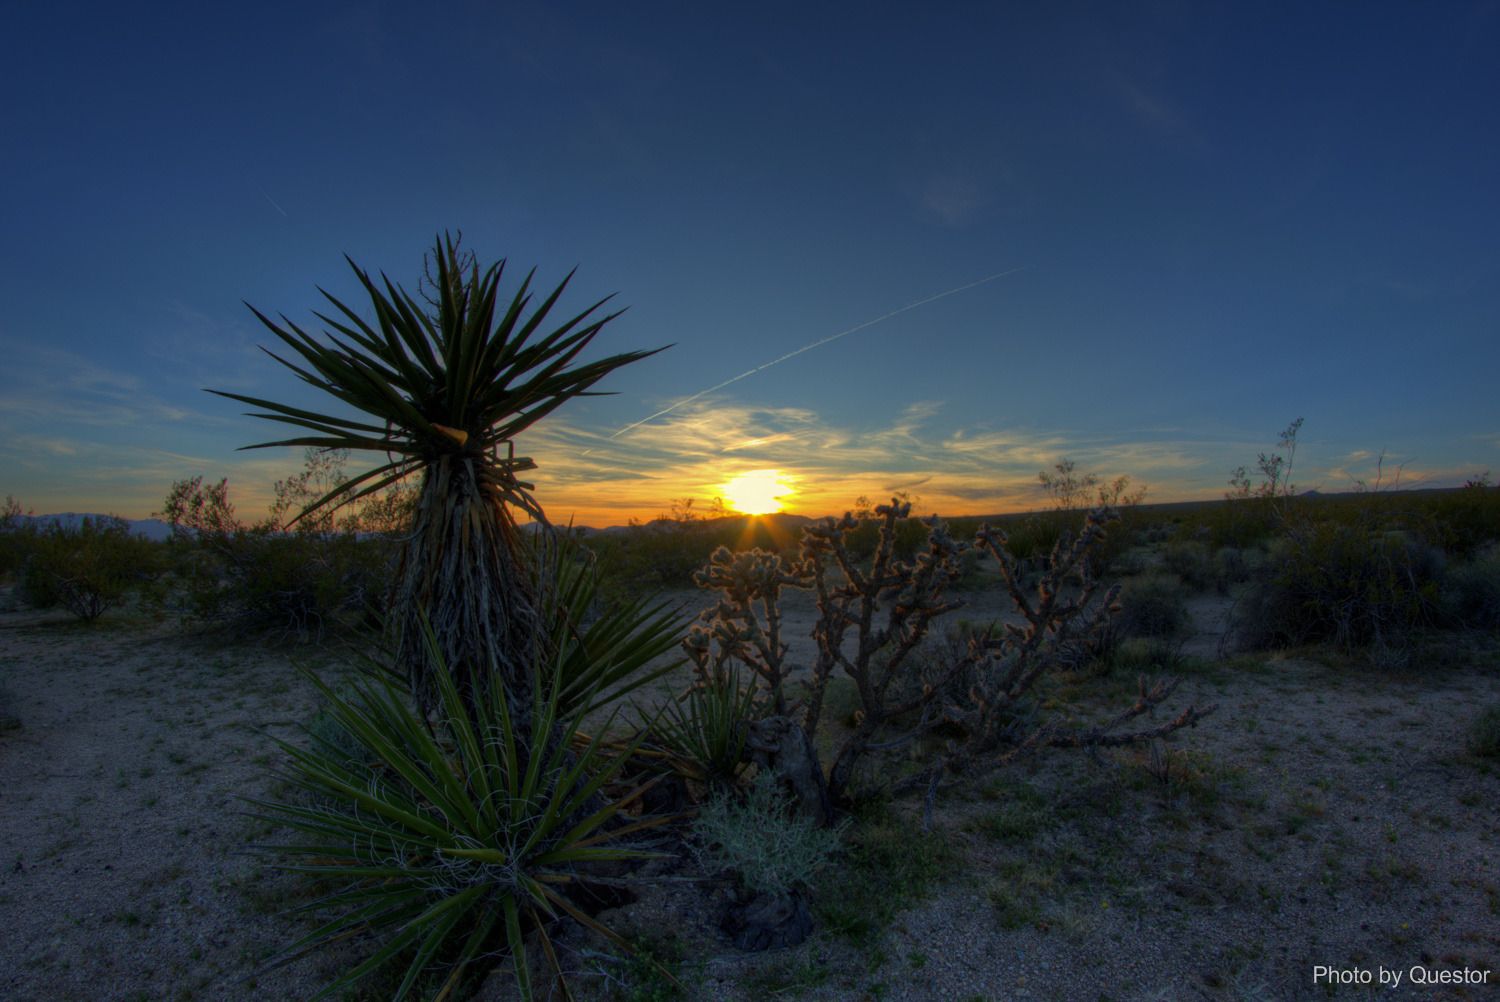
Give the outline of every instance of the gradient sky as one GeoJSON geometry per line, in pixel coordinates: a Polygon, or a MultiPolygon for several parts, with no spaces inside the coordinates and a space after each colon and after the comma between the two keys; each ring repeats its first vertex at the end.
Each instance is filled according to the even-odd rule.
{"type": "Polygon", "coordinates": [[[273,481],[301,465],[294,451],[234,451],[278,434],[205,386],[315,404],[312,393],[255,348],[272,341],[241,302],[307,323],[321,287],[352,301],[356,287],[342,255],[413,287],[435,232],[461,227],[468,248],[554,283],[577,264],[571,305],[613,293],[630,309],[595,342],[599,353],[676,345],[608,379],[617,396],[571,402],[518,444],[538,461],[538,496],[553,518],[603,526],[657,514],[678,497],[710,498],[738,471],[777,468],[795,488],[791,510],[820,515],[898,489],[945,515],[1040,505],[1036,473],[1064,455],[1103,475],[1130,474],[1158,501],[1221,496],[1231,468],[1253,462],[1293,418],[1305,416],[1295,481],[1329,491],[1403,464],[1403,484],[1446,486],[1500,464],[1500,4],[1488,3],[770,4],[79,4],[6,4],[0,111],[0,489],[38,511],[91,510],[146,517],[176,478],[228,476],[242,514],[260,515],[273,481]],[[1021,270],[807,351],[611,440],[617,430],[742,372],[921,299],[1012,268],[1021,270]]]}

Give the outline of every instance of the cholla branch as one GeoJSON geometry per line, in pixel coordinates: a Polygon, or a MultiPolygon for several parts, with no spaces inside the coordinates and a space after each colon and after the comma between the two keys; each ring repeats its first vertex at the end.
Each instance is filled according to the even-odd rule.
{"type": "Polygon", "coordinates": [[[779,603],[783,587],[806,587],[809,575],[804,564],[784,562],[780,556],[757,549],[736,554],[721,546],[711,555],[709,564],[693,575],[698,586],[720,593],[718,603],[701,613],[682,644],[693,664],[700,683],[722,683],[726,662],[732,659],[744,664],[765,681],[776,714],[787,713],[787,700],[784,685],[788,670],[785,661],[788,645],[781,638],[782,613],[779,603]]]}

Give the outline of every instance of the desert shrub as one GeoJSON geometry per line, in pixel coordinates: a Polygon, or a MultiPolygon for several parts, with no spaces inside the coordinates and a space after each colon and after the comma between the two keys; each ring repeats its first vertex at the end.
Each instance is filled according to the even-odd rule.
{"type": "MultiPolygon", "coordinates": [[[[229,500],[227,482],[205,485],[200,476],[174,483],[161,514],[173,526],[171,572],[187,612],[204,622],[244,629],[266,629],[301,638],[320,637],[329,626],[381,608],[394,567],[395,546],[387,536],[358,529],[358,519],[336,526],[330,517],[299,522],[294,532],[280,531],[280,521],[310,489],[307,470],[301,476],[277,483],[277,517],[252,526],[239,521],[229,500]]],[[[310,455],[308,471],[322,469],[310,455]]],[[[389,496],[375,503],[393,504],[389,496]]]]}
{"type": "Polygon", "coordinates": [[[318,534],[310,533],[282,534],[260,527],[211,537],[201,537],[187,544],[198,551],[180,554],[176,565],[179,583],[192,614],[206,622],[249,629],[270,629],[301,638],[318,637],[334,622],[378,607],[394,560],[389,545],[378,539],[360,539],[351,533],[318,534]]]}
{"type": "Polygon", "coordinates": [[[844,826],[820,827],[814,820],[796,812],[772,775],[761,772],[741,798],[726,792],[706,802],[693,826],[694,845],[701,859],[714,868],[732,871],[743,889],[754,894],[777,895],[813,887],[816,874],[828,864],[838,848],[844,826]]]}
{"type": "Polygon", "coordinates": [[[1122,639],[1112,645],[1090,665],[1091,669],[1095,674],[1104,675],[1116,674],[1129,678],[1144,674],[1154,674],[1181,669],[1183,660],[1176,646],[1165,637],[1142,636],[1122,639]]]}
{"type": "Polygon", "coordinates": [[[1412,500],[1421,505],[1414,518],[1424,539],[1454,556],[1466,557],[1484,548],[1489,543],[1500,542],[1500,486],[1489,486],[1481,478],[1460,489],[1442,492],[1412,500]]]}
{"type": "Polygon", "coordinates": [[[1372,530],[1360,522],[1303,520],[1296,522],[1273,550],[1271,558],[1258,574],[1237,623],[1241,641],[1254,648],[1330,640],[1345,648],[1398,641],[1414,628],[1435,622],[1438,610],[1439,581],[1442,573],[1442,554],[1401,532],[1372,530]]]}
{"type": "Polygon", "coordinates": [[[57,524],[31,537],[21,585],[24,600],[39,609],[61,606],[84,620],[93,620],[124,600],[130,591],[154,579],[158,563],[153,543],[133,536],[127,523],[119,518],[83,519],[76,528],[57,524]]]}
{"type": "Polygon", "coordinates": [[[1122,639],[1134,637],[1166,638],[1179,634],[1188,626],[1190,619],[1182,587],[1175,577],[1161,574],[1148,574],[1126,583],[1122,588],[1120,601],[1121,607],[1112,624],[1114,632],[1122,639]]]}
{"type": "Polygon", "coordinates": [[[1177,540],[1167,544],[1163,553],[1163,562],[1166,569],[1180,578],[1183,584],[1194,590],[1204,590],[1214,583],[1213,563],[1208,546],[1199,540],[1177,540]]]}
{"type": "Polygon", "coordinates": [[[295,910],[324,913],[325,922],[286,948],[276,964],[361,933],[373,937],[373,952],[330,984],[323,994],[348,990],[375,970],[405,967],[393,998],[404,999],[420,981],[441,980],[441,995],[483,974],[498,941],[504,943],[524,998],[532,995],[525,937],[534,934],[555,966],[549,931],[564,914],[625,944],[584,912],[577,901],[595,867],[650,856],[623,839],[656,821],[613,827],[619,801],[601,802],[601,792],[627,758],[607,758],[577,733],[580,716],[559,716],[564,679],[561,661],[534,675],[531,732],[560,735],[550,746],[530,745],[507,711],[505,690],[494,685],[482,700],[465,702],[440,657],[433,655],[432,674],[440,695],[436,728],[405,694],[384,679],[399,673],[389,669],[342,694],[309,675],[325,702],[327,722],[308,733],[308,747],[277,741],[290,760],[288,800],[251,800],[262,820],[297,832],[289,843],[258,848],[285,869],[318,877],[332,892],[295,910]],[[369,756],[350,758],[350,748],[363,749],[369,756]]]}
{"type": "Polygon", "coordinates": [[[1488,707],[1476,716],[1469,729],[1468,748],[1472,755],[1494,758],[1500,758],[1500,703],[1488,707]]]}
{"type": "Polygon", "coordinates": [[[1249,581],[1252,575],[1252,558],[1247,557],[1247,550],[1238,547],[1226,546],[1213,553],[1213,580],[1216,590],[1226,594],[1232,586],[1249,581]]]}
{"type": "Polygon", "coordinates": [[[1443,603],[1448,621],[1467,627],[1486,629],[1500,629],[1500,545],[1492,545],[1474,554],[1468,561],[1448,567],[1443,584],[1443,603]]]}
{"type": "Polygon", "coordinates": [[[36,533],[30,521],[26,519],[19,503],[11,496],[7,496],[4,505],[0,510],[0,580],[21,573],[29,556],[36,533]]]}
{"type": "Polygon", "coordinates": [[[594,536],[588,540],[587,546],[595,555],[605,580],[621,591],[631,591],[643,586],[656,589],[690,587],[692,574],[719,544],[718,535],[708,523],[680,526],[654,525],[629,527],[594,536]]]}
{"type": "Polygon", "coordinates": [[[1112,569],[1113,573],[1121,577],[1129,577],[1138,576],[1146,572],[1151,566],[1151,554],[1145,549],[1139,546],[1135,546],[1124,551],[1114,562],[1112,569]]]}

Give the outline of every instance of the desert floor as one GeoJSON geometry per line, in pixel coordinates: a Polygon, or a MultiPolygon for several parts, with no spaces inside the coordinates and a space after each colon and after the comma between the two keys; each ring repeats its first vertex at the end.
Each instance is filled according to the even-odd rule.
{"type": "MultiPolygon", "coordinates": [[[[1319,650],[1215,659],[1223,602],[1195,600],[1198,631],[1183,648],[1194,655],[1178,700],[1218,704],[1215,715],[1165,746],[1090,757],[1061,752],[1003,769],[940,796],[932,832],[922,832],[915,807],[897,803],[868,828],[861,865],[835,863],[818,888],[821,917],[868,896],[889,861],[888,915],[865,923],[827,922],[801,947],[759,954],[738,953],[715,927],[727,891],[688,864],[655,867],[637,902],[600,916],[666,959],[692,999],[1143,999],[1500,998],[1500,764],[1465,752],[1465,733],[1479,711],[1500,701],[1500,644],[1493,638],[1448,635],[1425,643],[1399,672],[1319,650]],[[1412,984],[1412,978],[1489,970],[1488,985],[1412,984]],[[1315,980],[1318,964],[1375,984],[1334,986],[1315,980]],[[1381,974],[1402,976],[1399,989],[1381,989],[1381,974]]],[[[8,999],[285,999],[309,997],[359,951],[318,955],[266,972],[265,961],[309,926],[283,911],[307,895],[248,848],[276,834],[248,815],[245,800],[277,789],[275,736],[293,740],[317,711],[315,691],[291,668],[294,663],[336,676],[342,662],[333,646],[265,647],[124,614],[85,626],[63,616],[13,609],[0,617],[0,997],[8,999]]],[[[599,943],[573,936],[568,957],[579,998],[656,998],[661,984],[599,943]]],[[[1053,698],[1083,712],[1128,703],[1135,680],[1107,678],[1061,687],[1053,698]]],[[[505,977],[493,976],[479,997],[506,998],[505,977]]],[[[791,610],[791,636],[811,617],[805,608],[791,610]]]]}

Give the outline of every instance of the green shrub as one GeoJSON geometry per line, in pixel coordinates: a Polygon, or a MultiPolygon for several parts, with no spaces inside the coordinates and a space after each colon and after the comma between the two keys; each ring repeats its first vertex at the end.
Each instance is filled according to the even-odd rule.
{"type": "Polygon", "coordinates": [[[361,539],[352,533],[277,533],[265,526],[179,541],[174,568],[190,612],[203,621],[252,629],[275,629],[300,638],[319,637],[340,618],[361,614],[380,605],[391,572],[393,553],[390,543],[380,538],[361,539]]]}
{"type": "Polygon", "coordinates": [[[813,886],[816,873],[826,866],[838,848],[844,826],[821,828],[814,819],[795,812],[773,776],[767,772],[758,775],[741,800],[729,792],[716,796],[703,807],[693,827],[694,842],[701,859],[713,867],[733,871],[744,890],[758,894],[781,894],[813,886]]]}
{"type": "Polygon", "coordinates": [[[1128,582],[1122,588],[1120,600],[1122,607],[1113,620],[1113,630],[1119,638],[1145,637],[1162,638],[1177,635],[1188,627],[1190,619],[1182,587],[1174,577],[1160,574],[1149,574],[1128,582]]]}
{"type": "Polygon", "coordinates": [[[1247,598],[1239,626],[1240,639],[1253,648],[1326,641],[1348,648],[1397,640],[1414,628],[1432,623],[1436,617],[1443,555],[1402,532],[1371,530],[1366,521],[1301,520],[1278,543],[1247,598]]]}
{"type": "Polygon", "coordinates": [[[1118,641],[1095,660],[1092,667],[1094,672],[1100,675],[1117,674],[1132,678],[1142,674],[1154,675],[1179,670],[1182,665],[1182,659],[1176,646],[1163,637],[1132,637],[1118,641]]]}
{"type": "Polygon", "coordinates": [[[1213,580],[1216,590],[1222,594],[1227,593],[1233,585],[1241,584],[1251,579],[1254,567],[1260,562],[1258,556],[1251,556],[1258,552],[1237,547],[1226,546],[1219,549],[1213,556],[1213,580]]]}
{"type": "Polygon", "coordinates": [[[0,510],[0,580],[22,572],[37,534],[31,522],[25,519],[21,506],[12,496],[7,496],[4,505],[0,510]]]}
{"type": "Polygon", "coordinates": [[[309,732],[309,748],[277,741],[291,762],[286,777],[296,795],[286,800],[252,800],[262,820],[298,833],[288,844],[258,847],[286,869],[316,877],[333,891],[295,911],[324,914],[318,927],[287,947],[277,964],[361,934],[374,936],[373,953],[329,984],[318,997],[347,990],[375,970],[405,967],[393,999],[404,999],[418,983],[441,978],[443,995],[478,975],[500,941],[508,951],[523,997],[532,996],[525,937],[538,936],[549,959],[556,963],[548,932],[557,917],[567,916],[624,944],[581,910],[576,898],[589,882],[590,868],[651,855],[620,840],[656,821],[615,826],[616,806],[602,801],[602,791],[628,757],[605,759],[596,743],[577,753],[579,718],[559,717],[563,670],[557,661],[547,677],[534,669],[529,734],[559,734],[549,747],[532,746],[508,713],[504,688],[493,685],[486,697],[466,704],[434,648],[432,672],[440,694],[436,727],[385,679],[355,683],[346,697],[310,675],[326,703],[329,723],[309,732]],[[350,758],[350,747],[365,749],[369,758],[350,758]]]}
{"type": "Polygon", "coordinates": [[[22,579],[22,597],[37,609],[61,606],[84,620],[93,620],[123,601],[131,590],[154,579],[158,563],[155,547],[148,541],[132,536],[128,523],[121,519],[110,517],[100,519],[84,518],[75,529],[57,524],[32,536],[22,579]]]}
{"type": "Polygon", "coordinates": [[[1459,489],[1414,498],[1410,503],[1417,508],[1412,520],[1418,525],[1424,540],[1458,557],[1466,557],[1484,548],[1488,544],[1500,541],[1500,486],[1486,486],[1481,480],[1459,489]]]}
{"type": "Polygon", "coordinates": [[[1210,552],[1206,544],[1196,540],[1179,540],[1166,544],[1163,555],[1163,562],[1166,569],[1180,578],[1183,584],[1194,590],[1204,590],[1215,583],[1214,567],[1210,552]]]}
{"type": "Polygon", "coordinates": [[[1443,599],[1447,619],[1462,626],[1491,630],[1500,629],[1500,545],[1492,545],[1474,554],[1467,562],[1452,566],[1447,570],[1443,584],[1443,599]]]}

